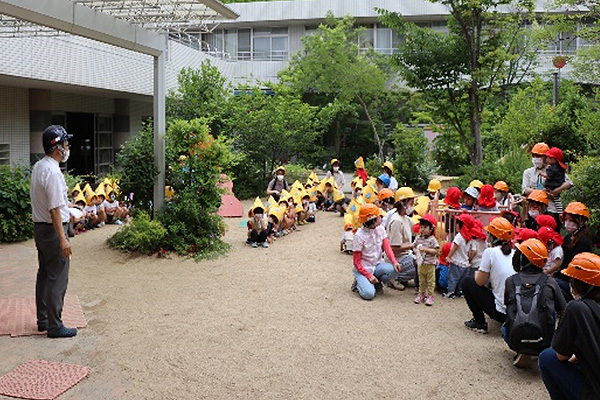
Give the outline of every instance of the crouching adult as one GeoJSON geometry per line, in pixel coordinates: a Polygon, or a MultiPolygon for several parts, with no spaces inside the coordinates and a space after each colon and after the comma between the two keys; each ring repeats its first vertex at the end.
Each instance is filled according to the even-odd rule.
{"type": "Polygon", "coordinates": [[[584,252],[576,255],[562,274],[571,278],[570,287],[575,299],[568,304],[552,341],[552,347],[545,350],[541,353],[538,360],[541,377],[552,399],[600,399],[600,334],[600,267],[600,256],[592,253],[584,252]]]}

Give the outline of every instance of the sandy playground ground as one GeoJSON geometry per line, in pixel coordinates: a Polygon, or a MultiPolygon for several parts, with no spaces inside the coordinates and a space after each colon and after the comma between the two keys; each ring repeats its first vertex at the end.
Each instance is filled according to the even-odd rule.
{"type": "MultiPolygon", "coordinates": [[[[30,359],[38,358],[89,366],[92,371],[88,378],[61,396],[60,400],[81,399],[511,399],[548,399],[535,364],[526,371],[512,367],[512,354],[500,337],[499,324],[492,322],[487,336],[472,332],[462,325],[471,316],[463,299],[447,300],[438,295],[434,307],[413,304],[414,292],[412,287],[403,292],[388,290],[368,303],[351,292],[351,256],[339,253],[342,219],[334,213],[318,213],[317,222],[303,227],[301,231],[278,240],[268,249],[253,249],[243,244],[246,232],[242,219],[228,219],[229,230],[225,240],[233,245],[228,255],[217,260],[198,263],[174,257],[167,259],[143,256],[131,257],[108,248],[104,240],[118,228],[112,225],[73,237],[74,255],[72,259],[69,292],[79,296],[89,324],[76,338],[53,340],[42,337],[0,337],[0,376],[30,359]]],[[[31,296],[34,292],[36,258],[33,240],[1,247],[20,254],[24,276],[30,276],[30,291],[19,296],[31,296]]],[[[0,270],[15,267],[0,256],[0,270]]],[[[11,297],[17,293],[0,293],[0,297],[11,297]]]]}

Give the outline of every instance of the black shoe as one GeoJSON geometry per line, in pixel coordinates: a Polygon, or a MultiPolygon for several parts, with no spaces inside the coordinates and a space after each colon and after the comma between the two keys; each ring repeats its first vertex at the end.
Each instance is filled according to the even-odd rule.
{"type": "Polygon", "coordinates": [[[471,330],[476,331],[474,332],[482,333],[484,334],[488,332],[488,326],[487,322],[482,323],[478,323],[474,318],[472,319],[464,322],[464,325],[471,330]]]}
{"type": "Polygon", "coordinates": [[[77,329],[75,328],[68,328],[64,326],[63,326],[58,329],[51,332],[48,332],[47,335],[50,338],[62,338],[73,337],[77,335],[77,329]]]}
{"type": "Polygon", "coordinates": [[[383,294],[383,284],[381,282],[374,284],[376,294],[383,294]]]}
{"type": "Polygon", "coordinates": [[[43,332],[47,331],[48,327],[48,325],[46,324],[38,324],[37,326],[38,332],[43,332]]]}
{"type": "Polygon", "coordinates": [[[354,292],[358,292],[357,283],[356,279],[355,279],[352,284],[351,287],[351,291],[354,292]]]}

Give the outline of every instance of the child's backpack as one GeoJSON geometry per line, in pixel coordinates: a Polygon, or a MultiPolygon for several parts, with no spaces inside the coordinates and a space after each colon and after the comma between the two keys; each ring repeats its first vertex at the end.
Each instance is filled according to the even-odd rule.
{"type": "Polygon", "coordinates": [[[536,282],[532,284],[524,283],[520,274],[513,275],[516,291],[514,300],[507,309],[507,322],[508,344],[510,348],[518,353],[537,356],[543,350],[550,347],[555,328],[554,318],[550,313],[549,309],[546,304],[543,289],[547,282],[548,278],[546,274],[541,273],[536,282]]]}

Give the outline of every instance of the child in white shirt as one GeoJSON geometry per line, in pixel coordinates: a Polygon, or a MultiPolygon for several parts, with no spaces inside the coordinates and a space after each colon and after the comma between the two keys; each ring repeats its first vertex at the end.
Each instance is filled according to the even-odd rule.
{"type": "Polygon", "coordinates": [[[448,290],[444,297],[451,299],[462,295],[462,289],[461,284],[463,279],[469,275],[470,263],[468,254],[471,247],[471,240],[472,238],[471,231],[474,225],[474,220],[472,216],[468,214],[462,214],[457,217],[456,226],[457,233],[452,243],[452,247],[448,256],[449,265],[448,280],[448,290]]]}

